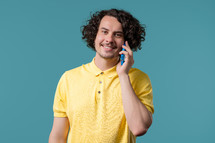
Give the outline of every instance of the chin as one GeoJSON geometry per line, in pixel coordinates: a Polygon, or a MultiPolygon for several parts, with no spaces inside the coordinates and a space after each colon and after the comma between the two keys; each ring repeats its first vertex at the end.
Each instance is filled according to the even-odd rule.
{"type": "Polygon", "coordinates": [[[99,54],[100,56],[101,57],[105,59],[112,59],[117,58],[115,55],[111,55],[99,54]]]}

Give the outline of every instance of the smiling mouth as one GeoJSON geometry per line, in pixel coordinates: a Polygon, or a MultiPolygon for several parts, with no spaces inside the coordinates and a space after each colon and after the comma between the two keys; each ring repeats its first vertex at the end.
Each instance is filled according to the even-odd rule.
{"type": "Polygon", "coordinates": [[[105,48],[106,49],[112,50],[110,49],[115,49],[117,48],[113,46],[109,46],[105,44],[101,44],[101,46],[105,48]]]}
{"type": "Polygon", "coordinates": [[[105,46],[104,48],[107,49],[113,49],[113,48],[105,46]]]}

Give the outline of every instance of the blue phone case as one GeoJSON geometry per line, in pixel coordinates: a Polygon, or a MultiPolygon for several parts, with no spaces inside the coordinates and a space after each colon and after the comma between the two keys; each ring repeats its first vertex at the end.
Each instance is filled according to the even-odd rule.
{"type": "MultiPolygon", "coordinates": [[[[124,54],[121,54],[121,65],[123,65],[125,56],[124,54]]],[[[123,47],[122,50],[122,51],[126,51],[123,47]]],[[[125,43],[124,46],[126,46],[125,43]]]]}

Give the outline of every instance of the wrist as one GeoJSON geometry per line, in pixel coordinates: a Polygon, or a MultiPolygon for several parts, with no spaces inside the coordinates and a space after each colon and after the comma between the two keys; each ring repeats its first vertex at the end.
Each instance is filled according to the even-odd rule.
{"type": "Polygon", "coordinates": [[[122,73],[118,75],[120,80],[122,79],[129,78],[129,75],[125,73],[122,73]]]}

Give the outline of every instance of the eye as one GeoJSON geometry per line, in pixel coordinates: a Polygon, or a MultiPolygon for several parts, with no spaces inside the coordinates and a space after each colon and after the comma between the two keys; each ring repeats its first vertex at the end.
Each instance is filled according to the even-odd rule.
{"type": "Polygon", "coordinates": [[[104,34],[105,34],[109,33],[105,30],[100,31],[104,34]]]}
{"type": "Polygon", "coordinates": [[[123,37],[123,34],[121,33],[115,33],[115,37],[119,38],[123,37]]]}

